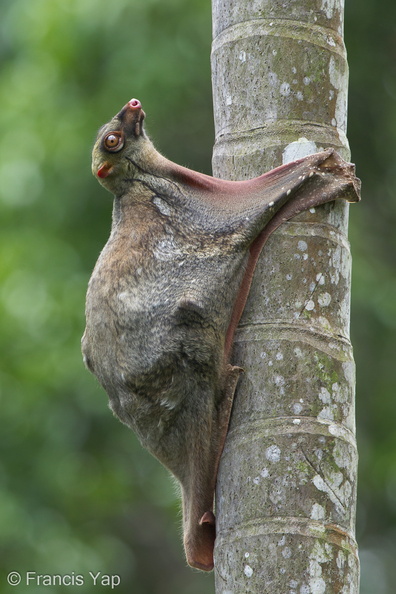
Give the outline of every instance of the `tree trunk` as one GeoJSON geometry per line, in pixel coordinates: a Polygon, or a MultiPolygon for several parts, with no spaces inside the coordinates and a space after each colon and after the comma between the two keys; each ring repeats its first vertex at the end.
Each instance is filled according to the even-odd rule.
{"type": "MultiPolygon", "coordinates": [[[[357,460],[354,411],[354,364],[349,335],[349,317],[351,260],[347,235],[348,204],[338,201],[309,212],[280,227],[265,246],[258,265],[246,308],[236,335],[232,363],[245,368],[235,398],[233,414],[219,472],[216,496],[217,534],[215,553],[216,594],[287,594],[358,593],[359,567],[354,531],[355,518],[357,460]]],[[[298,2],[213,0],[213,24],[212,69],[216,139],[213,157],[214,176],[230,179],[252,178],[278,165],[332,146],[346,159],[350,158],[346,134],[347,84],[348,72],[343,37],[343,0],[302,0],[298,2]]]]}

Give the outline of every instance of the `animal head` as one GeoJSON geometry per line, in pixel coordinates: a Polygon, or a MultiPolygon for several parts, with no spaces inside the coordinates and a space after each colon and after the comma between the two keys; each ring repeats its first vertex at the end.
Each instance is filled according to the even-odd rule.
{"type": "Polygon", "coordinates": [[[138,99],[131,99],[112,120],[100,128],[94,146],[92,154],[92,171],[94,175],[102,185],[115,194],[122,193],[124,187],[135,177],[138,166],[147,150],[153,149],[152,145],[144,131],[143,124],[145,113],[138,99]]]}

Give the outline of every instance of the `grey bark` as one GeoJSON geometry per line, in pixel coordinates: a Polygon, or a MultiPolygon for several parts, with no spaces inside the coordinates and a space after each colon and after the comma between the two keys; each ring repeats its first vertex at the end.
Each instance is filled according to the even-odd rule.
{"type": "MultiPolygon", "coordinates": [[[[236,334],[232,363],[245,368],[236,393],[232,420],[221,463],[216,494],[217,535],[215,553],[216,594],[317,594],[330,593],[357,594],[359,587],[359,566],[354,528],[355,524],[357,461],[354,406],[355,371],[349,332],[351,255],[347,238],[348,205],[338,201],[305,214],[282,226],[264,247],[244,314],[236,334]]],[[[346,125],[348,70],[343,39],[343,0],[249,0],[212,0],[213,18],[212,72],[216,136],[213,157],[214,176],[230,179],[252,178],[278,165],[330,146],[349,159],[346,125]]]]}

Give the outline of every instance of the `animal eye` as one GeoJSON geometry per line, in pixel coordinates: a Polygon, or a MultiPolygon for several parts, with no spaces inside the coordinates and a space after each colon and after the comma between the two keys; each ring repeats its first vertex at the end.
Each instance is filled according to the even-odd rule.
{"type": "Polygon", "coordinates": [[[103,141],[104,146],[107,150],[112,152],[116,152],[122,149],[124,145],[124,138],[122,132],[109,132],[105,137],[103,141]]]}

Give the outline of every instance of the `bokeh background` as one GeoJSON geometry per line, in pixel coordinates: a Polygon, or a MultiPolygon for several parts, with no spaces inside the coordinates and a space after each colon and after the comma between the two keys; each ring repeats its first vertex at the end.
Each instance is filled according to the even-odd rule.
{"type": "MultiPolygon", "coordinates": [[[[133,434],[110,415],[106,396],[82,365],[79,342],[84,328],[84,296],[89,275],[109,232],[112,199],[90,174],[90,149],[98,127],[107,120],[132,96],[139,97],[148,115],[146,124],[157,148],[174,161],[209,174],[213,135],[210,71],[211,15],[208,0],[0,0],[0,395],[1,441],[0,480],[0,592],[10,592],[4,577],[10,571],[85,575],[85,587],[18,587],[13,592],[58,594],[71,591],[96,592],[87,572],[121,575],[122,585],[115,591],[136,594],[213,594],[213,577],[194,572],[185,566],[180,538],[180,514],[176,490],[166,471],[141,448],[133,434]]],[[[358,524],[357,530],[362,566],[361,594],[393,594],[396,581],[396,232],[396,3],[392,0],[347,0],[345,34],[350,66],[349,138],[353,157],[363,182],[363,203],[351,209],[350,236],[354,258],[353,279],[352,336],[358,370],[357,417],[360,458],[358,524]]]]}

